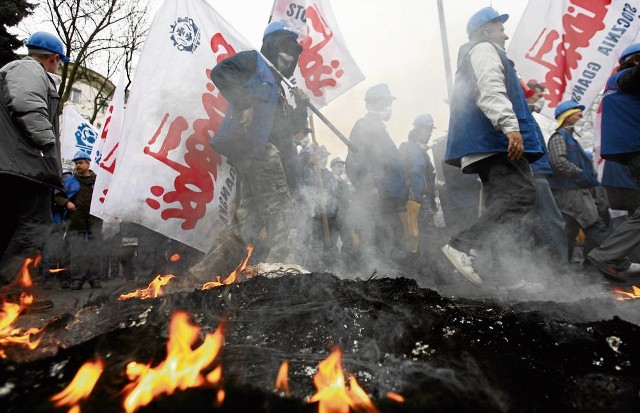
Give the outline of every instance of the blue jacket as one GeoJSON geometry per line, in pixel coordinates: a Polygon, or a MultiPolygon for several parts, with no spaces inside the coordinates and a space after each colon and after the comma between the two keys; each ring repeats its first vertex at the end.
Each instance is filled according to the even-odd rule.
{"type": "Polygon", "coordinates": [[[434,169],[428,156],[418,143],[410,140],[401,144],[398,150],[404,167],[405,178],[407,183],[407,186],[410,190],[409,198],[419,202],[428,194],[429,186],[428,180],[430,180],[433,187],[434,175],[434,169]]]}
{"type": "Polygon", "coordinates": [[[633,189],[637,190],[640,189],[640,185],[633,179],[627,166],[614,161],[605,161],[604,166],[602,180],[602,186],[633,189]]]}
{"type": "Polygon", "coordinates": [[[604,159],[626,163],[626,154],[634,152],[640,152],[640,95],[626,93],[618,89],[618,81],[622,75],[633,69],[629,68],[621,71],[612,76],[608,80],[603,94],[602,105],[601,150],[601,155],[604,159]]]}
{"type": "Polygon", "coordinates": [[[566,177],[556,173],[548,180],[552,189],[565,189],[590,188],[600,186],[600,184],[593,169],[592,161],[581,146],[575,139],[572,133],[562,128],[557,130],[556,134],[561,135],[565,140],[567,151],[567,159],[572,163],[582,169],[582,173],[577,177],[566,177]]]}
{"type": "MultiPolygon", "coordinates": [[[[473,71],[470,60],[470,50],[479,43],[471,42],[462,46],[459,53],[458,66],[451,102],[451,109],[447,150],[445,157],[446,163],[460,167],[463,156],[480,153],[508,152],[508,139],[504,133],[495,129],[490,121],[475,103],[477,88],[473,71]]],[[[530,111],[513,64],[502,49],[495,46],[504,68],[506,90],[518,120],[521,134],[523,139],[525,156],[530,162],[537,160],[543,153],[540,143],[537,124],[530,111]]],[[[473,173],[473,167],[466,172],[473,173]]]]}
{"type": "Polygon", "coordinates": [[[345,164],[347,175],[353,184],[355,189],[359,191],[367,191],[377,188],[380,198],[397,198],[406,199],[405,179],[402,164],[398,150],[388,133],[383,122],[370,114],[358,120],[351,131],[350,138],[351,143],[357,148],[356,152],[349,150],[345,164]]]}
{"type": "Polygon", "coordinates": [[[269,139],[280,97],[280,88],[279,83],[262,57],[258,56],[256,51],[248,51],[239,53],[224,60],[214,67],[211,75],[212,79],[223,95],[230,103],[224,119],[219,129],[211,139],[210,144],[216,152],[226,156],[237,155],[241,153],[247,153],[250,157],[260,158],[264,157],[265,149],[269,139]],[[247,68],[247,60],[252,62],[252,55],[255,56],[255,67],[250,78],[242,84],[233,83],[228,80],[247,68]],[[253,121],[245,131],[240,125],[242,110],[253,107],[253,121]]]}
{"type": "Polygon", "coordinates": [[[534,175],[547,175],[549,176],[553,174],[553,171],[549,160],[548,151],[544,138],[539,126],[537,126],[538,130],[538,134],[540,142],[541,148],[543,151],[543,155],[537,160],[530,164],[534,175]]]}

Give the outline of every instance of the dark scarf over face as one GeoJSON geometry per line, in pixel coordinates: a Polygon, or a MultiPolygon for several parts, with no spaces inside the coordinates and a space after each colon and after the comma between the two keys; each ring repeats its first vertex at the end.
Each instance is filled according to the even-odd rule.
{"type": "Polygon", "coordinates": [[[288,68],[280,71],[286,78],[290,78],[293,74],[299,58],[302,48],[293,37],[292,35],[286,32],[276,32],[269,35],[264,38],[261,53],[276,67],[278,67],[278,53],[283,52],[294,58],[288,68]]]}

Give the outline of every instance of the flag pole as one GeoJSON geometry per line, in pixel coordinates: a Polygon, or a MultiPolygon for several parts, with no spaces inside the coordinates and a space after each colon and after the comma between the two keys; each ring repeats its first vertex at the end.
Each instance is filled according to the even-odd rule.
{"type": "MultiPolygon", "coordinates": [[[[314,106],[311,102],[307,101],[306,104],[309,109],[320,118],[327,127],[333,131],[336,136],[353,152],[357,152],[357,150],[353,144],[320,112],[318,108],[314,106]]],[[[289,88],[293,89],[298,88],[292,84],[290,80],[285,77],[259,50],[258,52],[262,57],[267,64],[280,78],[289,88]]]]}
{"type": "Polygon", "coordinates": [[[439,20],[440,29],[443,52],[446,79],[447,83],[447,87],[448,99],[450,103],[450,101],[452,90],[452,75],[448,41],[445,21],[444,16],[444,12],[442,0],[437,0],[439,20]]]}

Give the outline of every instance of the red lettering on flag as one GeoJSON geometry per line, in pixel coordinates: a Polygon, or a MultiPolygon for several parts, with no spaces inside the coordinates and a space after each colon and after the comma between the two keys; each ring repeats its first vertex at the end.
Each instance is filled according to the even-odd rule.
{"type": "Polygon", "coordinates": [[[571,70],[576,69],[582,56],[577,49],[588,47],[593,36],[605,27],[603,21],[606,16],[611,0],[604,1],[572,0],[562,18],[562,36],[558,31],[544,27],[530,49],[525,55],[526,58],[544,67],[546,71],[544,83],[547,88],[544,98],[549,102],[549,107],[556,107],[561,101],[567,85],[567,81],[572,79],[571,70]],[[540,41],[540,46],[536,47],[540,41]]]}
{"type": "MultiPolygon", "coordinates": [[[[150,186],[150,192],[156,198],[147,198],[145,203],[153,209],[159,210],[163,207],[158,198],[168,205],[160,211],[162,220],[179,219],[184,221],[180,227],[185,230],[194,229],[199,221],[206,213],[206,205],[213,200],[215,191],[215,181],[217,177],[217,168],[222,162],[222,157],[209,146],[211,132],[215,133],[219,128],[227,108],[227,103],[220,93],[212,94],[216,89],[214,84],[208,81],[205,86],[208,92],[201,94],[201,103],[208,117],[194,120],[192,124],[193,133],[183,141],[183,133],[190,127],[186,117],[178,115],[170,123],[165,136],[160,136],[169,118],[169,113],[165,114],[158,128],[144,149],[144,152],[179,173],[173,182],[174,188],[170,189],[157,185],[150,186]],[[183,160],[174,160],[170,158],[170,153],[179,148],[185,149],[183,160]],[[162,139],[160,149],[155,152],[152,148],[158,139],[162,139]],[[170,205],[177,202],[180,207],[170,207],[170,205]]],[[[234,50],[226,41],[222,35],[218,33],[211,38],[210,45],[213,52],[224,51],[215,57],[218,62],[234,54],[234,50]]],[[[205,71],[206,79],[210,80],[210,68],[205,71]]]]}
{"type": "Polygon", "coordinates": [[[322,88],[329,87],[335,87],[337,84],[337,79],[343,76],[344,70],[340,67],[341,63],[338,59],[331,60],[328,65],[324,64],[324,58],[322,54],[322,49],[333,39],[333,34],[322,18],[320,14],[314,6],[309,6],[306,11],[307,27],[307,34],[309,35],[300,42],[303,48],[303,51],[299,59],[299,66],[301,74],[305,80],[305,86],[317,97],[323,96],[323,92],[322,88]],[[313,45],[313,34],[320,36],[320,41],[313,45]]]}

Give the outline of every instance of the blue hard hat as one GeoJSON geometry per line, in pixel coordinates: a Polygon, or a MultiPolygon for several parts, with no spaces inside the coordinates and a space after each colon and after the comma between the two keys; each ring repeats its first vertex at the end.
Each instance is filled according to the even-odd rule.
{"type": "Polygon", "coordinates": [[[74,162],[81,159],[90,160],[91,160],[90,155],[85,152],[81,150],[76,152],[72,160],[72,162],[74,162]]]}
{"type": "Polygon", "coordinates": [[[365,96],[365,101],[377,100],[382,99],[386,99],[395,100],[396,98],[391,95],[388,85],[383,83],[384,84],[379,84],[372,87],[367,90],[365,96]]]}
{"type": "Polygon", "coordinates": [[[28,39],[25,46],[29,49],[40,49],[48,51],[60,55],[63,62],[69,62],[70,60],[65,54],[64,49],[64,45],[60,39],[54,35],[47,32],[40,31],[32,34],[28,39]]]}
{"type": "Polygon", "coordinates": [[[269,35],[274,33],[283,32],[288,34],[292,36],[296,41],[299,35],[289,26],[285,20],[281,19],[281,20],[274,21],[268,24],[265,30],[263,35],[263,39],[269,35]]]}
{"type": "Polygon", "coordinates": [[[434,121],[432,116],[428,113],[424,113],[416,117],[413,123],[414,128],[415,127],[430,127],[435,128],[434,125],[434,121]]]}
{"type": "Polygon", "coordinates": [[[332,159],[329,165],[333,167],[335,165],[340,164],[344,165],[346,163],[339,157],[335,157],[337,158],[332,159]]]}
{"type": "Polygon", "coordinates": [[[565,112],[572,109],[578,109],[584,112],[585,106],[581,105],[576,102],[572,100],[568,100],[570,101],[565,101],[559,104],[556,108],[554,112],[554,116],[556,120],[557,119],[565,112]]]}
{"type": "Polygon", "coordinates": [[[503,23],[507,21],[510,15],[506,14],[500,14],[494,9],[490,7],[486,7],[481,9],[471,16],[467,24],[467,33],[470,38],[474,33],[480,28],[486,24],[498,20],[503,23]]]}
{"type": "Polygon", "coordinates": [[[634,43],[625,48],[622,52],[619,59],[619,63],[621,63],[628,57],[637,53],[640,53],[640,43],[634,43]]]}

